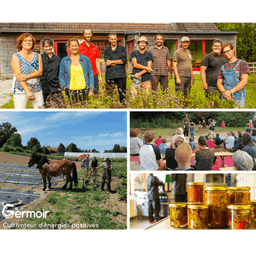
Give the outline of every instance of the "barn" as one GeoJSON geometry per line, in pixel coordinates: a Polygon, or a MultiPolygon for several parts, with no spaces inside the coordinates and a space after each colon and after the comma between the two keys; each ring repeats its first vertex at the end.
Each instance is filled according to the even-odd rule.
{"type": "Polygon", "coordinates": [[[143,35],[147,37],[149,42],[148,48],[154,45],[154,41],[155,35],[159,33],[163,35],[165,40],[165,45],[169,50],[172,57],[174,52],[179,48],[181,36],[188,36],[191,41],[189,48],[192,53],[193,59],[193,70],[198,72],[201,60],[207,53],[211,52],[211,45],[212,41],[218,38],[222,40],[223,43],[232,42],[236,49],[236,38],[237,32],[220,32],[215,23],[41,23],[0,23],[0,77],[12,77],[13,75],[10,64],[12,55],[17,52],[16,41],[21,34],[27,32],[32,33],[37,42],[36,51],[43,54],[43,50],[41,43],[44,38],[48,37],[54,40],[54,52],[62,58],[67,55],[67,43],[68,39],[75,37],[83,42],[83,37],[82,33],[85,28],[90,28],[93,32],[93,43],[98,45],[102,60],[104,57],[104,49],[109,46],[108,39],[108,35],[111,31],[118,34],[118,43],[126,47],[128,55],[136,48],[139,37],[143,35]]]}

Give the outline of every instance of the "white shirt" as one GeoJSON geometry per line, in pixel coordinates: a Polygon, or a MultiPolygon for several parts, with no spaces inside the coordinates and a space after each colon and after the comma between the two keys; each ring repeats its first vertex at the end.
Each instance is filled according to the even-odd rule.
{"type": "Polygon", "coordinates": [[[226,148],[228,149],[232,149],[234,146],[234,142],[235,140],[233,136],[227,136],[226,139],[226,148]]]}
{"type": "Polygon", "coordinates": [[[142,146],[139,151],[141,167],[141,170],[146,171],[156,170],[158,169],[158,165],[156,161],[156,156],[153,147],[150,145],[145,144],[145,145],[142,146]]]}

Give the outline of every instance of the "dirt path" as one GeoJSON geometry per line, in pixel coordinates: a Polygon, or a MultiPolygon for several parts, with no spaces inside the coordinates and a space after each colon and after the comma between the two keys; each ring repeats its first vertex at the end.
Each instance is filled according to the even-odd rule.
{"type": "Polygon", "coordinates": [[[10,95],[12,92],[12,79],[8,80],[0,80],[0,106],[4,105],[9,102],[12,98],[10,95]]]}

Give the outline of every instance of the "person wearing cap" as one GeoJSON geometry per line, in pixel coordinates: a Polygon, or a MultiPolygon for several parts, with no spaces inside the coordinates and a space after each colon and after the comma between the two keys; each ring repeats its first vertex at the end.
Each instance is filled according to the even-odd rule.
{"type": "Polygon", "coordinates": [[[153,56],[154,61],[151,67],[155,70],[151,73],[151,85],[153,90],[156,91],[158,87],[158,83],[160,82],[162,90],[164,90],[165,91],[168,87],[168,72],[167,68],[168,66],[170,76],[170,80],[172,76],[172,61],[170,56],[169,49],[165,46],[163,45],[164,41],[163,35],[159,34],[158,33],[155,37],[155,45],[149,49],[149,52],[151,52],[153,56]]]}
{"type": "Polygon", "coordinates": [[[217,87],[217,82],[219,73],[221,66],[227,63],[227,59],[223,56],[222,57],[221,52],[222,42],[218,39],[217,39],[212,42],[212,52],[206,55],[202,60],[200,66],[200,73],[203,84],[202,85],[206,92],[206,97],[209,97],[210,94],[214,95],[219,91],[217,87]]]}
{"type": "Polygon", "coordinates": [[[125,65],[127,62],[127,53],[125,47],[118,44],[117,39],[117,34],[115,33],[110,33],[108,37],[108,38],[110,45],[105,49],[104,54],[105,63],[106,67],[105,78],[107,86],[107,90],[111,92],[113,92],[113,91],[115,87],[115,83],[118,87],[119,97],[121,103],[125,99],[126,83],[126,72],[125,65]]]}
{"type": "Polygon", "coordinates": [[[113,165],[110,160],[109,158],[104,158],[104,163],[100,166],[96,168],[100,169],[98,168],[103,168],[104,170],[102,178],[101,189],[101,191],[104,191],[105,182],[107,182],[107,193],[110,193],[111,191],[111,171],[113,171],[113,165]]]}
{"type": "Polygon", "coordinates": [[[192,79],[192,84],[194,84],[194,80],[192,68],[192,57],[191,53],[188,49],[188,47],[190,43],[190,39],[187,37],[182,37],[181,39],[181,43],[180,48],[176,51],[175,52],[173,56],[173,67],[175,75],[175,92],[182,91],[186,97],[189,92],[190,94],[191,88],[191,81],[192,79]]]}
{"type": "MultiPolygon", "coordinates": [[[[132,51],[130,57],[133,67],[133,71],[131,72],[135,73],[134,78],[139,79],[141,79],[140,87],[144,89],[147,93],[148,92],[151,86],[151,80],[152,64],[154,60],[151,52],[146,51],[146,47],[148,44],[147,38],[145,36],[141,36],[138,41],[137,43],[139,47],[139,50],[132,51]]],[[[136,90],[134,86],[132,84],[132,95],[136,94],[136,90]]]]}

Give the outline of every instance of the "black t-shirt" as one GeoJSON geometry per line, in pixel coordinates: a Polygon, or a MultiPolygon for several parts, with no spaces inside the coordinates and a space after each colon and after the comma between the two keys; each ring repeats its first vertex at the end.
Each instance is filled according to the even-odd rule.
{"type": "Polygon", "coordinates": [[[175,157],[175,149],[173,148],[168,148],[167,147],[165,156],[166,162],[166,166],[171,169],[173,170],[178,167],[178,164],[174,157],[175,157]]]}
{"type": "MultiPolygon", "coordinates": [[[[138,64],[145,66],[147,66],[148,65],[148,61],[154,61],[153,56],[151,52],[145,51],[144,54],[141,54],[137,49],[136,51],[132,51],[130,57],[131,61],[134,58],[136,58],[138,64]]],[[[145,82],[146,81],[151,80],[151,75],[150,73],[146,73],[141,76],[141,82],[145,82]]],[[[138,73],[142,71],[142,69],[133,68],[133,73],[138,73]]]]}
{"type": "Polygon", "coordinates": [[[51,58],[45,53],[44,52],[41,56],[42,58],[43,68],[43,72],[41,76],[40,77],[40,82],[42,86],[44,94],[45,93],[54,93],[60,90],[59,74],[60,64],[61,60],[60,57],[53,54],[51,58]]]}
{"type": "Polygon", "coordinates": [[[206,72],[206,81],[208,85],[209,86],[213,87],[217,87],[217,82],[219,74],[220,69],[222,65],[226,64],[228,61],[226,58],[221,55],[217,55],[212,53],[210,53],[206,55],[201,62],[200,66],[205,66],[207,67],[206,72]]]}

